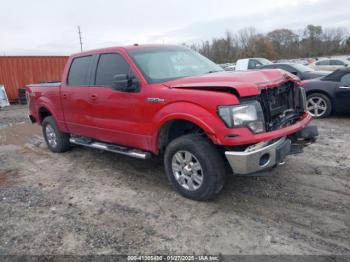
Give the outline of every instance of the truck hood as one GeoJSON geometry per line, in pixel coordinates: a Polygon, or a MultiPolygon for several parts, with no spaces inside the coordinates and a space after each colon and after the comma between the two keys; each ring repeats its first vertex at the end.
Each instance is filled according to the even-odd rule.
{"type": "Polygon", "coordinates": [[[222,91],[231,91],[242,97],[249,96],[255,96],[260,94],[261,89],[273,88],[287,81],[300,82],[299,78],[285,71],[277,69],[268,69],[264,70],[231,72],[226,72],[226,71],[196,76],[182,78],[162,83],[170,88],[193,89],[203,90],[222,91]]]}

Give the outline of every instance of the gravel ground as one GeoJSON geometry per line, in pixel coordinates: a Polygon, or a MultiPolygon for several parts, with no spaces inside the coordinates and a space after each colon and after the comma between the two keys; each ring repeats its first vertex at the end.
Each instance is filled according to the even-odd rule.
{"type": "Polygon", "coordinates": [[[196,202],[181,197],[172,190],[164,174],[163,167],[157,162],[137,160],[114,154],[76,146],[65,154],[50,153],[43,141],[39,126],[19,122],[26,122],[26,107],[11,107],[0,112],[0,171],[0,254],[67,254],[81,255],[94,254],[286,254],[350,255],[350,117],[346,116],[314,121],[319,127],[320,137],[317,143],[306,148],[305,153],[297,156],[289,156],[286,165],[277,168],[267,177],[231,177],[221,195],[212,202],[196,202]]]}

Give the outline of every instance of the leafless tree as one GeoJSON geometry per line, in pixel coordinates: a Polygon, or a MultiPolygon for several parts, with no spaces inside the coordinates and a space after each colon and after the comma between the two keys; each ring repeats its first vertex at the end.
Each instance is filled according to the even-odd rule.
{"type": "Polygon", "coordinates": [[[271,59],[293,58],[304,57],[313,57],[346,54],[350,53],[350,36],[347,30],[343,28],[327,28],[323,29],[321,26],[313,25],[308,25],[302,30],[298,30],[294,31],[286,28],[277,29],[265,34],[258,33],[256,29],[252,27],[241,29],[235,34],[227,30],[224,37],[191,45],[190,47],[196,50],[218,63],[233,62],[240,58],[249,57],[265,57],[271,59]]]}

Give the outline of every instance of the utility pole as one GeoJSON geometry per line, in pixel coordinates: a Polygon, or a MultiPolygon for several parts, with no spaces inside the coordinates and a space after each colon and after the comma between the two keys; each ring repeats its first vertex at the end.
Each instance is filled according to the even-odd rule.
{"type": "Polygon", "coordinates": [[[79,37],[80,45],[81,53],[83,50],[83,46],[81,33],[80,26],[78,26],[78,31],[79,37]]]}

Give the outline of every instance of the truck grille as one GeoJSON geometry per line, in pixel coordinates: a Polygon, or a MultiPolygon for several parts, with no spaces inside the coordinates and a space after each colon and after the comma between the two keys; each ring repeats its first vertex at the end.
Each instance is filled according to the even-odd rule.
{"type": "Polygon", "coordinates": [[[295,82],[287,82],[282,85],[275,88],[263,89],[261,92],[259,99],[263,109],[266,125],[266,130],[270,131],[274,130],[294,124],[305,110],[305,90],[301,87],[296,86],[295,82]]]}

